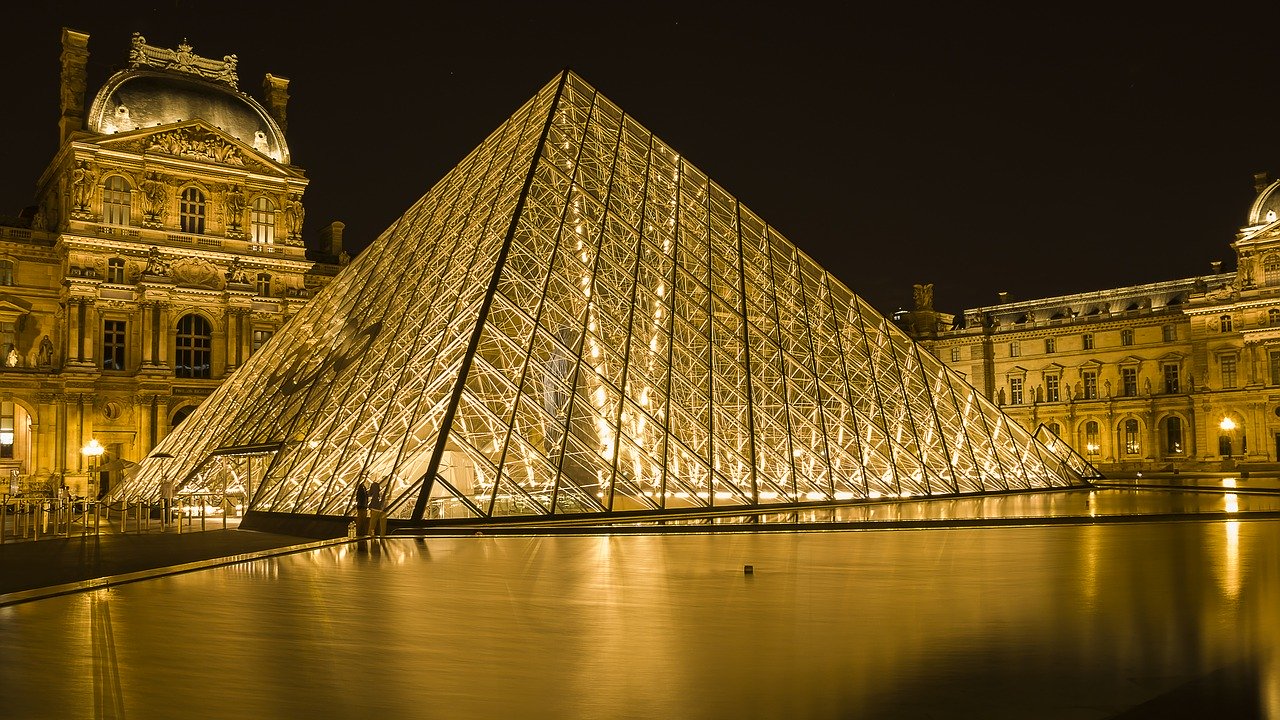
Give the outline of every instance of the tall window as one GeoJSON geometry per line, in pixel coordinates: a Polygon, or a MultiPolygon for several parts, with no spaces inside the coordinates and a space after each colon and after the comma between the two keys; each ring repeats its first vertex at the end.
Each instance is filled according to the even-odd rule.
{"type": "Polygon", "coordinates": [[[267,273],[258,273],[256,281],[257,295],[264,297],[271,297],[271,275],[267,273]]]}
{"type": "Polygon", "coordinates": [[[1126,329],[1121,330],[1121,344],[1125,346],[1134,344],[1134,333],[1132,329],[1126,329]]]}
{"type": "Polygon", "coordinates": [[[1225,356],[1220,358],[1222,385],[1222,389],[1228,389],[1235,388],[1237,383],[1236,364],[1236,357],[1225,356]]]}
{"type": "Polygon", "coordinates": [[[1231,315],[1222,315],[1220,318],[1220,331],[1224,333],[1233,331],[1233,323],[1231,315]]]}
{"type": "Polygon", "coordinates": [[[126,334],[126,322],[117,320],[104,320],[102,342],[103,347],[102,358],[102,366],[104,370],[125,370],[126,334]]]}
{"type": "Polygon", "coordinates": [[[1179,367],[1175,362],[1163,365],[1164,392],[1168,394],[1176,394],[1180,392],[1180,376],[1179,367]]]}
{"type": "Polygon", "coordinates": [[[1137,419],[1127,419],[1122,423],[1123,443],[1125,453],[1129,455],[1135,455],[1140,453],[1140,446],[1138,436],[1139,425],[1137,419]]]}
{"type": "Polygon", "coordinates": [[[1176,326],[1172,325],[1166,325],[1162,327],[1162,337],[1164,342],[1175,342],[1177,338],[1176,326]]]}
{"type": "Polygon", "coordinates": [[[179,319],[175,344],[175,377],[184,378],[211,378],[212,337],[209,323],[201,316],[194,314],[188,314],[179,319]]]}
{"type": "Polygon", "coordinates": [[[1056,338],[1045,338],[1045,354],[1051,354],[1056,352],[1056,338]]]}
{"type": "Polygon", "coordinates": [[[180,206],[180,225],[182,232],[193,234],[203,234],[205,230],[205,199],[203,194],[198,188],[188,187],[182,192],[180,206]]]}
{"type": "Polygon", "coordinates": [[[961,348],[957,347],[953,347],[950,351],[951,362],[959,362],[961,359],[961,348]]]}
{"type": "Polygon", "coordinates": [[[1016,357],[1020,356],[1020,343],[1015,341],[1009,343],[1009,353],[1010,357],[1016,357]]]}
{"type": "Polygon", "coordinates": [[[1023,404],[1023,378],[1010,378],[1010,403],[1014,405],[1019,405],[1023,404]]]}
{"type": "Polygon", "coordinates": [[[122,226],[127,226],[131,224],[131,204],[130,187],[123,177],[119,175],[113,175],[105,181],[103,192],[103,220],[106,224],[122,226]]]}
{"type": "Polygon", "coordinates": [[[1138,387],[1137,368],[1133,367],[1126,367],[1121,369],[1123,395],[1129,397],[1135,397],[1138,393],[1138,387]]]}
{"type": "Polygon", "coordinates": [[[1085,371],[1082,373],[1083,389],[1083,395],[1085,400],[1093,400],[1097,399],[1097,371],[1085,371]]]}
{"type": "Polygon", "coordinates": [[[1085,436],[1085,450],[1088,455],[1095,455],[1100,451],[1099,438],[1099,424],[1095,421],[1087,421],[1084,426],[1085,436]]]}
{"type": "Polygon", "coordinates": [[[11,460],[14,456],[15,432],[15,407],[13,401],[1,401],[0,406],[0,458],[11,460]]]}
{"type": "Polygon", "coordinates": [[[1046,423],[1046,428],[1052,433],[1056,436],[1061,436],[1061,432],[1060,425],[1054,422],[1046,423]]]}
{"type": "Polygon", "coordinates": [[[1264,283],[1269,286],[1280,285],[1280,256],[1274,255],[1270,255],[1264,259],[1263,267],[1264,277],[1264,283]]]}
{"type": "Polygon", "coordinates": [[[1058,375],[1045,375],[1046,402],[1056,402],[1060,401],[1060,387],[1058,375]]]}
{"type": "Polygon", "coordinates": [[[14,265],[13,261],[7,260],[0,260],[0,286],[12,286],[15,284],[14,279],[14,265]]]}
{"type": "Polygon", "coordinates": [[[1180,454],[1184,451],[1182,450],[1183,436],[1181,418],[1172,416],[1165,419],[1166,441],[1166,452],[1169,454],[1180,454]]]}
{"type": "Polygon", "coordinates": [[[1271,351],[1269,357],[1270,381],[1272,385],[1280,385],[1280,351],[1271,351]]]}
{"type": "Polygon", "coordinates": [[[108,260],[107,267],[107,283],[122,284],[126,283],[125,274],[125,261],[120,258],[113,258],[108,260]]]}
{"type": "Polygon", "coordinates": [[[1083,349],[1087,350],[1094,349],[1094,337],[1092,333],[1087,333],[1082,336],[1083,345],[1083,349]]]}
{"type": "Polygon", "coordinates": [[[251,353],[256,352],[272,337],[273,333],[269,330],[254,330],[252,334],[251,353]]]}
{"type": "Polygon", "coordinates": [[[260,195],[253,204],[251,223],[252,233],[252,241],[256,243],[270,244],[274,242],[276,222],[276,211],[274,203],[268,198],[260,195]]]}
{"type": "Polygon", "coordinates": [[[1267,317],[1267,322],[1268,326],[1275,326],[1280,325],[1280,309],[1276,308],[1272,308],[1268,310],[1267,317]]]}

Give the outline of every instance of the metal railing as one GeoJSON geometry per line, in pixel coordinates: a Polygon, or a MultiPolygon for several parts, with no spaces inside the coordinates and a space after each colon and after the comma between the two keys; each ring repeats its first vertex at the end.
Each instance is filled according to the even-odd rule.
{"type": "Polygon", "coordinates": [[[239,507],[228,503],[222,495],[210,493],[178,496],[171,501],[137,502],[0,495],[0,543],[106,534],[138,534],[169,531],[171,526],[179,533],[194,531],[197,521],[201,532],[209,529],[210,522],[221,518],[221,529],[227,529],[229,512],[239,511],[239,507]]]}

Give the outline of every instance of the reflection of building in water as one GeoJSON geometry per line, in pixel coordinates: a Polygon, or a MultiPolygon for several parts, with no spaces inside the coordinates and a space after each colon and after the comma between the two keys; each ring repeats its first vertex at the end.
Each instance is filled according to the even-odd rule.
{"type": "MultiPolygon", "coordinates": [[[[349,512],[357,480],[387,481],[393,516],[401,519],[519,517],[605,512],[732,508],[1043,488],[1079,483],[1079,474],[907,339],[903,334],[735,199],[575,75],[568,73],[547,86],[416,203],[244,367],[261,381],[224,384],[181,429],[164,440],[163,450],[181,459],[180,477],[200,478],[208,458],[231,449],[270,446],[275,455],[251,502],[255,510],[338,517],[349,512]]],[[[125,494],[154,495],[159,470],[147,462],[125,494]]]]}
{"type": "Polygon", "coordinates": [[[103,467],[128,467],[112,460],[139,460],[231,372],[242,365],[335,274],[342,239],[338,224],[325,248],[307,249],[281,213],[286,201],[301,194],[308,181],[292,163],[284,134],[287,80],[266,76],[263,104],[239,90],[232,60],[207,60],[187,51],[186,63],[172,64],[175,51],[151,46],[135,35],[129,65],[104,80],[95,94],[88,94],[88,36],[69,30],[63,31],[60,148],[39,181],[35,203],[18,217],[0,218],[0,434],[0,474],[16,470],[26,483],[41,488],[65,474],[74,485],[85,480],[82,447],[95,438],[107,447],[103,467]]]}
{"type": "Polygon", "coordinates": [[[1231,247],[1236,257],[1235,271],[1225,271],[1214,261],[1211,274],[1136,286],[1012,302],[1002,292],[1000,304],[968,309],[958,317],[934,311],[931,304],[895,314],[895,319],[943,362],[961,374],[1028,429],[1046,425],[1103,470],[1220,469],[1273,469],[1280,460],[1280,225],[1274,215],[1280,204],[1280,183],[1257,176],[1256,197],[1231,247]]]}

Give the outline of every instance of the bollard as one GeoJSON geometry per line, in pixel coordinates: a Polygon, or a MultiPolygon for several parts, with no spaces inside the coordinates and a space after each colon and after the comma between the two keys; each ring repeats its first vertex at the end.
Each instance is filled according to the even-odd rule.
{"type": "Polygon", "coordinates": [[[8,503],[6,499],[0,502],[0,544],[5,543],[5,538],[7,522],[7,511],[8,503]]]}
{"type": "Polygon", "coordinates": [[[183,514],[184,500],[178,498],[177,503],[178,510],[177,529],[178,534],[182,534],[182,524],[183,514]]]}
{"type": "Polygon", "coordinates": [[[205,521],[207,502],[207,497],[201,497],[200,508],[201,530],[203,532],[206,530],[205,521]]]}

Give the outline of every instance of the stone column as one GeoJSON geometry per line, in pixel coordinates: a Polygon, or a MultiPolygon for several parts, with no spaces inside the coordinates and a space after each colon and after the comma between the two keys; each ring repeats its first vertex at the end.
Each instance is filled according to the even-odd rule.
{"type": "Polygon", "coordinates": [[[60,144],[65,143],[73,133],[84,128],[84,96],[86,88],[86,68],[89,55],[88,48],[89,35],[64,28],[62,32],[61,77],[61,117],[59,122],[60,136],[60,144]]]}

